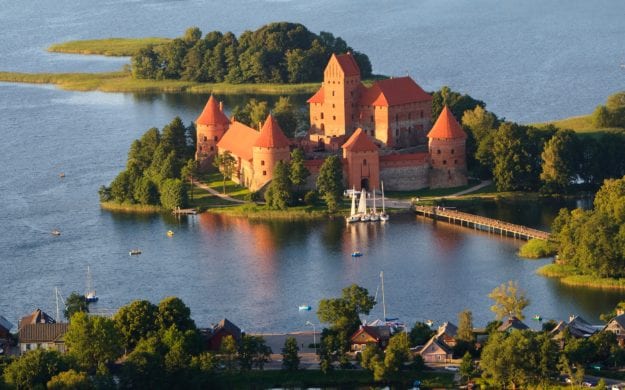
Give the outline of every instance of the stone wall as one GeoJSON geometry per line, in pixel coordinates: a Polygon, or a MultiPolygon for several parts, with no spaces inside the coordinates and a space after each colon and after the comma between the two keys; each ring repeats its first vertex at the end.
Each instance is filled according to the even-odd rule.
{"type": "Polygon", "coordinates": [[[464,186],[468,184],[468,179],[466,169],[462,168],[450,168],[446,169],[432,169],[430,172],[430,179],[429,188],[448,188],[455,187],[464,186]]]}
{"type": "Polygon", "coordinates": [[[384,182],[385,190],[398,191],[406,191],[419,189],[428,187],[429,183],[429,165],[426,160],[418,159],[397,160],[385,161],[381,157],[380,166],[380,179],[384,182]]]}

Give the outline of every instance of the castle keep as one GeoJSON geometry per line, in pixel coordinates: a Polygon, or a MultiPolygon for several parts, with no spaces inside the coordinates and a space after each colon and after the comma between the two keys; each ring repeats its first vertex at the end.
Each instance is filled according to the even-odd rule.
{"type": "Polygon", "coordinates": [[[296,147],[302,148],[306,156],[306,165],[311,173],[307,186],[313,188],[320,166],[327,155],[341,153],[346,188],[377,189],[383,180],[386,189],[404,191],[428,187],[435,188],[455,187],[467,184],[465,145],[467,135],[446,106],[432,127],[432,98],[408,76],[377,81],[367,88],[360,80],[360,71],[352,54],[332,55],[324,71],[324,81],[319,90],[308,100],[310,113],[310,128],[306,137],[291,139],[287,138],[275,119],[270,114],[259,131],[227,117],[212,95],[197,120],[197,143],[196,158],[204,169],[210,166],[216,154],[229,151],[236,160],[233,180],[255,191],[263,188],[272,178],[273,168],[278,161],[289,162],[291,150],[296,147]]]}

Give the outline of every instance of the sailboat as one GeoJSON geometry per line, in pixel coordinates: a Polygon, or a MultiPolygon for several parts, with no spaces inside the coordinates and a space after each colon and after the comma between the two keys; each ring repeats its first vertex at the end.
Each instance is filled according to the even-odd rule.
{"type": "Polygon", "coordinates": [[[97,302],[99,298],[97,297],[95,289],[93,289],[93,283],[90,271],[90,267],[88,265],[87,270],[87,290],[85,294],[85,300],[88,304],[89,303],[97,302]]]}
{"type": "Polygon", "coordinates": [[[352,198],[350,215],[346,217],[346,221],[349,223],[357,222],[360,221],[360,216],[356,212],[355,190],[353,188],[351,196],[352,198]]]}
{"type": "Polygon", "coordinates": [[[370,221],[375,222],[379,221],[379,215],[377,212],[376,208],[376,204],[375,187],[373,190],[373,207],[371,211],[370,217],[370,221]]]}
{"type": "Polygon", "coordinates": [[[360,215],[360,220],[364,222],[368,222],[370,219],[369,213],[368,215],[367,213],[366,196],[366,192],[364,188],[362,189],[361,190],[361,195],[357,210],[360,215]]]}
{"type": "Polygon", "coordinates": [[[389,216],[385,211],[385,202],[384,189],[383,182],[381,182],[382,200],[382,211],[379,215],[380,220],[383,222],[384,222],[389,220],[389,216]]]}
{"type": "Polygon", "coordinates": [[[386,324],[397,331],[406,328],[404,324],[400,322],[398,317],[387,317],[385,302],[384,285],[384,279],[383,270],[380,273],[381,284],[382,296],[383,314],[383,318],[386,324]]]}

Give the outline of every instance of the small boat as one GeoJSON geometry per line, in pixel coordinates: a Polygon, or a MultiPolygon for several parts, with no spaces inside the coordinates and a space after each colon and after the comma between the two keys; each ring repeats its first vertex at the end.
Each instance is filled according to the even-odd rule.
{"type": "Polygon", "coordinates": [[[389,216],[385,211],[385,204],[384,189],[383,182],[381,182],[382,200],[382,211],[379,215],[379,217],[380,221],[384,222],[389,220],[389,216]]]}
{"type": "Polygon", "coordinates": [[[134,255],[139,255],[143,252],[139,249],[132,249],[129,251],[129,255],[133,256],[134,255]]]}
{"type": "Polygon", "coordinates": [[[360,221],[366,222],[370,220],[370,216],[367,214],[366,197],[366,192],[363,188],[361,191],[360,199],[358,205],[357,216],[359,217],[360,221]]]}
{"type": "Polygon", "coordinates": [[[434,323],[432,320],[426,320],[425,323],[427,325],[430,327],[432,327],[434,323]]]}
{"type": "Polygon", "coordinates": [[[350,215],[346,217],[347,224],[348,223],[352,223],[360,221],[360,215],[356,213],[355,196],[355,189],[353,189],[351,193],[351,198],[352,198],[350,215]]]}
{"type": "Polygon", "coordinates": [[[373,190],[373,208],[371,209],[370,218],[369,220],[372,222],[376,222],[379,221],[379,214],[376,209],[376,204],[375,187],[373,190]]]}
{"type": "Polygon", "coordinates": [[[299,305],[299,311],[309,311],[311,310],[311,306],[309,305],[299,305]]]}
{"type": "Polygon", "coordinates": [[[92,303],[97,302],[99,298],[97,297],[95,289],[93,287],[93,283],[91,274],[89,265],[87,268],[87,290],[84,296],[86,304],[87,303],[92,303]]]}
{"type": "Polygon", "coordinates": [[[542,321],[542,317],[539,315],[537,314],[533,316],[533,320],[538,321],[542,321]]]}
{"type": "Polygon", "coordinates": [[[59,175],[60,178],[64,178],[65,177],[65,173],[61,172],[59,175]]]}
{"type": "Polygon", "coordinates": [[[168,237],[172,237],[174,236],[174,232],[172,230],[168,230],[166,234],[167,234],[168,237]]]}
{"type": "Polygon", "coordinates": [[[364,255],[359,251],[355,251],[353,252],[352,252],[351,256],[354,257],[360,257],[364,255]]]}
{"type": "Polygon", "coordinates": [[[61,234],[60,230],[56,229],[53,229],[51,232],[52,235],[55,236],[60,236],[61,234]]]}

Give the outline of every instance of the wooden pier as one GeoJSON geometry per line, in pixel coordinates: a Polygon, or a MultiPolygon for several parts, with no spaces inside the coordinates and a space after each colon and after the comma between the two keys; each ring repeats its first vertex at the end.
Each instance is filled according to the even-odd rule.
{"type": "Polygon", "coordinates": [[[195,215],[197,214],[197,210],[195,209],[185,209],[177,208],[173,210],[172,213],[176,215],[195,215]]]}
{"type": "Polygon", "coordinates": [[[442,207],[434,206],[420,206],[416,205],[414,208],[417,214],[430,218],[464,226],[478,230],[485,231],[503,236],[510,236],[517,238],[528,240],[534,238],[545,240],[549,240],[550,233],[539,230],[494,219],[480,216],[442,207]]]}

